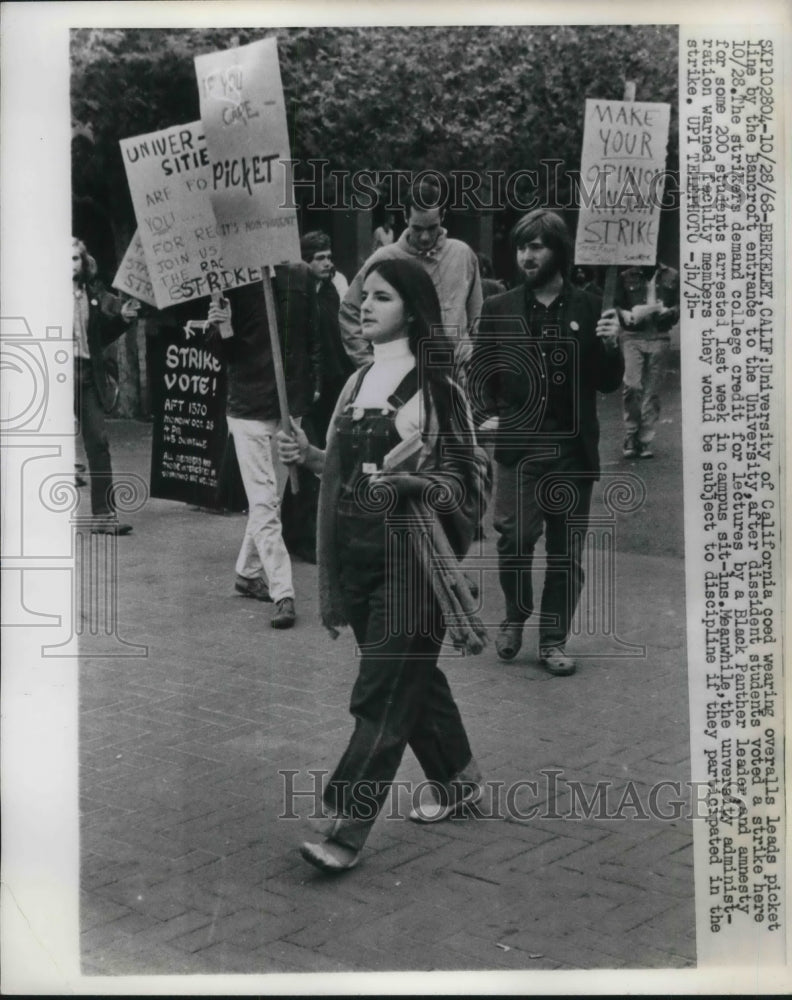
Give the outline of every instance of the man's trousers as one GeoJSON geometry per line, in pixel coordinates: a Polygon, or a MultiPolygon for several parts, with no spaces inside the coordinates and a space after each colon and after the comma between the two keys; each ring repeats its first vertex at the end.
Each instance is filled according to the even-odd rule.
{"type": "Polygon", "coordinates": [[[581,559],[591,500],[593,476],[563,472],[536,473],[536,467],[527,467],[518,462],[513,468],[497,462],[494,525],[498,534],[497,545],[500,584],[505,598],[505,621],[522,624],[534,610],[532,574],[535,545],[545,532],[546,566],[539,621],[539,646],[563,645],[567,638],[583,585],[584,575],[581,559]]]}

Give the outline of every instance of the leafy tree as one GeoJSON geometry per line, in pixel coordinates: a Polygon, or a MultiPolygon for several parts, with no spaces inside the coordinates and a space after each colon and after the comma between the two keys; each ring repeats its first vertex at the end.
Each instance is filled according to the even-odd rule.
{"type": "MultiPolygon", "coordinates": [[[[571,170],[579,165],[585,97],[621,99],[625,79],[636,81],[638,99],[677,103],[677,30],[670,26],[518,26],[417,28],[403,27],[256,29],[75,30],[72,35],[72,114],[77,137],[73,145],[73,186],[76,197],[90,196],[104,205],[112,219],[118,249],[123,249],[135,224],[118,143],[120,139],[199,118],[199,105],[193,65],[194,55],[249,42],[273,33],[277,39],[294,158],[301,162],[295,176],[310,176],[305,160],[326,159],[330,170],[500,170],[511,173],[557,159],[571,170]]],[[[563,201],[570,193],[562,170],[556,179],[550,170],[541,197],[563,201]]],[[[677,160],[676,123],[673,114],[668,166],[674,170],[677,160]]]]}

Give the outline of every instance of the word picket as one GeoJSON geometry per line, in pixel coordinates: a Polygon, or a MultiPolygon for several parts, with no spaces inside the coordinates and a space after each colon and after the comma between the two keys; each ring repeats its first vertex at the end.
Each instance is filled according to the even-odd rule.
{"type": "Polygon", "coordinates": [[[300,260],[296,210],[293,199],[289,140],[276,40],[268,38],[248,45],[195,57],[202,120],[212,166],[210,197],[222,242],[222,252],[227,267],[259,267],[300,260]]]}

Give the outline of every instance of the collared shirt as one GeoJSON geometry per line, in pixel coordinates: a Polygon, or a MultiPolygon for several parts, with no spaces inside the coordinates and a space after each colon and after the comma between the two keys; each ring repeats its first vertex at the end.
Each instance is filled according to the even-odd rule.
{"type": "Polygon", "coordinates": [[[647,304],[657,304],[657,292],[656,288],[657,284],[657,272],[656,269],[647,285],[647,299],[646,297],[647,304]]]}
{"type": "Polygon", "coordinates": [[[525,290],[528,325],[532,336],[536,337],[561,336],[561,324],[566,294],[566,285],[564,285],[557,296],[547,305],[538,300],[532,290],[526,285],[525,290]]]}
{"type": "Polygon", "coordinates": [[[87,335],[87,330],[89,315],[89,306],[87,293],[85,289],[74,286],[73,333],[75,351],[75,357],[89,359],[90,353],[87,335]]]}
{"type": "Polygon", "coordinates": [[[527,323],[530,339],[542,342],[538,345],[541,355],[535,368],[539,397],[537,411],[543,414],[531,437],[526,453],[533,456],[537,471],[543,471],[548,467],[558,470],[577,467],[580,450],[579,442],[571,438],[576,431],[577,405],[574,394],[579,381],[577,346],[563,327],[568,288],[565,282],[558,295],[547,305],[538,300],[526,284],[525,289],[527,323]]]}
{"type": "Polygon", "coordinates": [[[525,286],[527,323],[530,337],[542,341],[541,350],[542,360],[539,375],[540,381],[541,403],[547,402],[544,411],[544,417],[536,433],[552,433],[567,422],[568,414],[563,402],[560,387],[564,383],[559,380],[567,357],[566,351],[561,347],[554,351],[551,341],[560,339],[563,335],[562,326],[566,290],[565,285],[556,297],[547,305],[538,300],[530,288],[525,286]]]}

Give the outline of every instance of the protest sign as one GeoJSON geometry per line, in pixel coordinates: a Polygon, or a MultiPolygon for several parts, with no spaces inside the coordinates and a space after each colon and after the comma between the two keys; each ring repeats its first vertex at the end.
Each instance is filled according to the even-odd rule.
{"type": "Polygon", "coordinates": [[[300,260],[298,228],[291,183],[289,142],[284,99],[275,38],[267,38],[245,46],[195,57],[202,120],[211,161],[210,195],[225,260],[229,267],[256,267],[300,260]]]}
{"type": "Polygon", "coordinates": [[[112,283],[113,287],[132,296],[149,305],[156,306],[156,301],[139,233],[136,229],[112,283]]]}
{"type": "Polygon", "coordinates": [[[631,101],[586,100],[586,106],[580,177],[580,204],[574,262],[581,265],[622,265],[653,264],[656,258],[660,210],[664,187],[670,108],[668,104],[631,101]]]}
{"type": "Polygon", "coordinates": [[[123,140],[120,144],[141,241],[157,308],[162,308],[261,280],[260,268],[228,268],[223,259],[208,191],[211,181],[211,168],[201,123],[194,122],[123,140]]]}
{"type": "Polygon", "coordinates": [[[224,368],[217,346],[200,334],[188,339],[180,329],[157,339],[152,367],[153,423],[150,492],[153,497],[189,502],[203,506],[215,506],[221,484],[221,468],[227,437],[225,413],[226,381],[224,368]]]}

